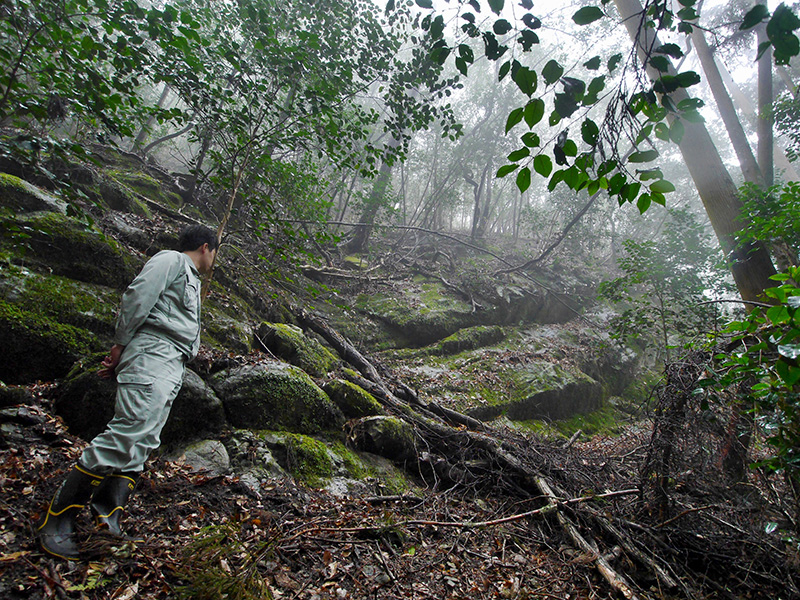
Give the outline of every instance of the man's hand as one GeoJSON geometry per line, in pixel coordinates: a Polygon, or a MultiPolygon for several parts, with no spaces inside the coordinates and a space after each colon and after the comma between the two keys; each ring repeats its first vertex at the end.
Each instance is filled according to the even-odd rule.
{"type": "Polygon", "coordinates": [[[109,355],[104,358],[101,364],[102,368],[98,372],[98,374],[101,378],[108,379],[115,377],[115,370],[119,363],[125,346],[114,344],[111,349],[109,355]]]}

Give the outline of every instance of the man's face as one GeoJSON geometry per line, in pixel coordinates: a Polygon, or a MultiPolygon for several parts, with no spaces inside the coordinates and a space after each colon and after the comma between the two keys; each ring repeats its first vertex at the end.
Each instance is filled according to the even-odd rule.
{"type": "Polygon", "coordinates": [[[208,274],[211,270],[216,255],[217,249],[210,250],[208,244],[204,244],[202,248],[202,254],[200,259],[200,263],[198,269],[203,275],[208,274]]]}

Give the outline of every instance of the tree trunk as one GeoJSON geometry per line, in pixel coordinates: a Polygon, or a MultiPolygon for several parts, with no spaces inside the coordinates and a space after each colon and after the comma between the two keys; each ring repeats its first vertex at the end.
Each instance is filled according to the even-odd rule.
{"type": "MultiPolygon", "coordinates": [[[[774,144],[772,103],[773,99],[772,57],[771,47],[763,53],[758,62],[758,160],[765,186],[769,187],[773,185],[774,181],[773,150],[774,144]]],[[[766,24],[761,24],[757,30],[758,46],[767,41],[766,24]]],[[[761,0],[758,4],[767,5],[766,0],[761,0]]]]}
{"type": "MultiPolygon", "coordinates": [[[[761,298],[763,290],[775,284],[768,278],[776,273],[766,249],[759,242],[743,248],[737,244],[736,235],[740,228],[741,204],[736,186],[726,169],[704,124],[684,121],[685,133],[679,145],[683,157],[716,235],[729,263],[736,284],[743,301],[755,301],[761,298]]],[[[644,14],[639,0],[615,0],[616,5],[650,77],[655,80],[660,76],[659,71],[649,66],[647,62],[652,50],[661,45],[652,30],[643,28],[644,14]]],[[[675,104],[689,97],[682,88],[670,95],[675,104]]]]}
{"type": "Polygon", "coordinates": [[[704,32],[700,28],[694,27],[691,38],[702,66],[705,77],[713,96],[740,164],[745,181],[761,186],[763,182],[759,167],[741,123],[738,118],[733,102],[726,89],[710,48],[705,38],[704,32]]]}
{"type": "MultiPolygon", "coordinates": [[[[354,237],[346,244],[346,250],[351,253],[363,253],[367,250],[370,236],[378,213],[380,209],[391,179],[392,166],[384,159],[374,182],[372,190],[369,196],[365,201],[363,210],[359,219],[359,225],[355,228],[354,237]]],[[[390,143],[391,149],[396,149],[399,145],[399,140],[393,138],[390,143]]]]}
{"type": "MultiPolygon", "coordinates": [[[[132,145],[132,151],[135,152],[140,149],[142,145],[151,132],[155,121],[155,115],[151,114],[147,121],[140,130],[132,145]]],[[[157,104],[157,109],[162,109],[170,92],[169,84],[165,83],[157,104]]]]}
{"type": "MultiPolygon", "coordinates": [[[[724,65],[715,57],[715,61],[718,67],[719,71],[732,98],[739,111],[745,115],[754,127],[757,117],[754,107],[748,97],[742,91],[736,83],[731,77],[724,65]]],[[[787,181],[799,181],[800,177],[793,165],[788,159],[782,148],[779,146],[774,148],[774,166],[778,168],[783,174],[783,179],[787,181]]]]}

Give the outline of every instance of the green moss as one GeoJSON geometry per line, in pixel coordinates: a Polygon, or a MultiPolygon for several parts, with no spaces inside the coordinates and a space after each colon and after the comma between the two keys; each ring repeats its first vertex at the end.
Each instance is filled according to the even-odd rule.
{"type": "Polygon", "coordinates": [[[12,383],[28,383],[37,379],[52,379],[64,376],[76,360],[103,348],[95,335],[84,329],[62,323],[52,318],[23,309],[0,299],[0,344],[4,349],[4,356],[0,364],[0,380],[12,383]]]}
{"type": "Polygon", "coordinates": [[[13,211],[29,211],[46,210],[63,212],[66,206],[64,202],[33,185],[13,175],[5,173],[0,173],[0,206],[7,207],[13,211]]]}
{"type": "Polygon", "coordinates": [[[312,487],[323,487],[327,481],[334,475],[334,464],[327,448],[322,442],[308,436],[297,434],[290,434],[285,437],[287,452],[287,461],[288,471],[296,478],[312,487]]]}
{"type": "Polygon", "coordinates": [[[57,322],[87,329],[110,340],[113,334],[116,312],[120,297],[119,293],[102,286],[78,282],[54,275],[41,274],[13,265],[5,265],[0,272],[0,298],[9,302],[21,309],[52,319],[57,322]]]}
{"type": "Polygon", "coordinates": [[[326,348],[316,340],[305,336],[299,327],[282,323],[272,323],[264,322],[258,330],[258,340],[265,348],[275,355],[301,368],[313,376],[322,376],[329,372],[337,362],[337,358],[326,348]]]}
{"type": "Polygon", "coordinates": [[[348,418],[361,418],[366,416],[370,416],[383,414],[383,410],[380,404],[372,395],[356,384],[341,379],[337,379],[326,383],[323,389],[348,418]]]}
{"type": "Polygon", "coordinates": [[[0,239],[3,249],[14,254],[14,261],[35,267],[42,271],[86,282],[112,286],[123,289],[130,283],[141,265],[114,240],[82,222],[57,213],[49,213],[16,218],[5,223],[6,227],[14,226],[24,229],[27,236],[24,247],[24,254],[20,254],[19,246],[15,240],[6,236],[0,239]]]}
{"type": "Polygon", "coordinates": [[[135,192],[151,200],[178,209],[183,203],[181,197],[173,192],[165,191],[163,183],[148,175],[139,171],[107,171],[108,175],[119,183],[128,187],[135,192]]]}

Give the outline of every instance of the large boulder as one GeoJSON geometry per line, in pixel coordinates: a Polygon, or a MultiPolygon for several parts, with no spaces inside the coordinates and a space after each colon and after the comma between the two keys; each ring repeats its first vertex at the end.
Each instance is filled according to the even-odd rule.
{"type": "Polygon", "coordinates": [[[339,379],[335,379],[326,383],[322,388],[326,393],[341,410],[347,418],[359,418],[370,416],[380,415],[384,413],[383,409],[379,402],[368,392],[359,386],[349,381],[339,379]]]}
{"type": "MultiPolygon", "coordinates": [[[[59,388],[55,403],[56,413],[62,417],[70,432],[89,441],[103,431],[114,414],[116,383],[112,380],[101,379],[97,374],[103,354],[78,362],[59,388]]],[[[219,434],[225,423],[222,404],[211,389],[192,371],[187,368],[183,387],[174,401],[170,415],[161,436],[162,443],[170,445],[175,443],[201,439],[219,434]]]]}
{"type": "Polygon", "coordinates": [[[503,415],[512,420],[522,421],[536,419],[566,419],[573,415],[588,413],[600,407],[603,395],[601,384],[576,368],[545,361],[531,361],[514,369],[512,375],[516,383],[510,395],[501,397],[493,402],[470,409],[466,412],[473,417],[485,420],[493,419],[503,415]]]}
{"type": "Polygon", "coordinates": [[[351,441],[356,449],[378,455],[399,463],[414,460],[417,454],[414,431],[411,425],[395,417],[385,416],[374,416],[361,419],[352,425],[349,436],[351,441]]]}
{"type": "Polygon", "coordinates": [[[337,358],[315,338],[307,337],[299,327],[281,323],[275,323],[263,322],[259,328],[257,334],[257,341],[263,348],[279,358],[299,367],[311,375],[317,377],[325,376],[337,363],[337,358]]]}
{"type": "Polygon", "coordinates": [[[136,275],[141,264],[112,239],[81,221],[56,213],[38,213],[31,215],[7,219],[2,225],[8,230],[17,229],[25,232],[24,246],[13,235],[0,238],[0,249],[10,254],[14,262],[23,263],[40,271],[86,282],[124,289],[136,275]]]}
{"type": "Polygon", "coordinates": [[[66,203],[47,192],[16,176],[6,173],[0,173],[0,206],[7,207],[16,213],[43,211],[66,213],[66,203]]]}
{"type": "Polygon", "coordinates": [[[314,382],[307,373],[296,367],[279,361],[267,361],[221,372],[214,377],[211,383],[223,403],[229,423],[238,428],[284,430],[308,434],[341,427],[344,421],[342,413],[324,392],[314,382]]]}

